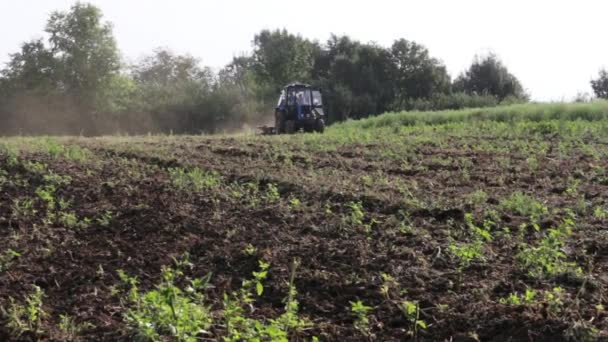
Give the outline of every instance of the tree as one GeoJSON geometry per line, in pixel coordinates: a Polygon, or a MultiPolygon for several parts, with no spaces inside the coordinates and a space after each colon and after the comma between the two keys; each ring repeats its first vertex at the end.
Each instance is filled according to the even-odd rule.
{"type": "Polygon", "coordinates": [[[43,41],[39,39],[22,44],[21,48],[21,52],[9,55],[11,58],[6,68],[1,73],[3,77],[5,86],[4,90],[6,93],[25,92],[48,93],[55,85],[57,80],[56,69],[56,62],[51,52],[45,48],[43,41]]]}
{"type": "Polygon", "coordinates": [[[141,93],[144,102],[148,104],[148,109],[158,111],[168,110],[177,106],[182,106],[186,107],[198,104],[201,97],[210,90],[213,80],[213,75],[210,69],[200,67],[199,60],[189,55],[177,55],[166,49],[157,49],[152,55],[144,57],[138,64],[132,67],[132,76],[141,88],[141,93]]]}
{"type": "Polygon", "coordinates": [[[457,91],[462,91],[468,94],[489,95],[496,96],[500,101],[510,96],[522,99],[527,98],[522,86],[518,79],[510,73],[496,55],[491,54],[483,58],[476,57],[469,69],[460,75],[454,82],[454,89],[457,91]]]}
{"type": "Polygon", "coordinates": [[[270,84],[276,90],[288,83],[295,81],[308,82],[311,78],[311,72],[314,60],[313,56],[314,44],[304,38],[289,33],[285,29],[273,31],[264,30],[255,35],[253,42],[254,47],[253,56],[253,66],[259,81],[270,84]]]}
{"type": "Polygon", "coordinates": [[[84,4],[79,2],[72,6],[69,12],[53,12],[44,30],[49,34],[50,50],[57,62],[56,72],[60,78],[62,88],[80,104],[81,110],[90,111],[95,110],[96,96],[104,85],[111,84],[111,79],[120,71],[120,61],[119,54],[113,34],[111,24],[107,22],[102,23],[102,14],[100,9],[90,4],[84,4]]]}
{"type": "Polygon", "coordinates": [[[391,51],[391,55],[396,71],[396,78],[395,83],[398,103],[397,106],[399,109],[403,108],[404,102],[410,99],[429,98],[434,95],[440,93],[448,93],[450,86],[450,78],[444,65],[435,58],[430,57],[428,50],[423,46],[415,42],[411,42],[404,39],[399,39],[392,44],[391,51]]]}
{"type": "Polygon", "coordinates": [[[214,113],[204,106],[207,96],[211,93],[214,82],[214,76],[210,69],[201,67],[199,60],[189,55],[178,55],[166,49],[157,49],[152,55],[145,57],[136,65],[132,66],[132,76],[138,87],[141,101],[144,105],[143,110],[151,112],[159,123],[160,127],[166,130],[198,132],[206,127],[213,127],[214,113]]]}
{"type": "Polygon", "coordinates": [[[394,67],[392,63],[390,54],[386,49],[374,44],[362,44],[347,37],[332,35],[328,41],[325,47],[316,51],[314,73],[317,77],[313,83],[322,86],[332,121],[345,119],[349,117],[359,118],[383,112],[389,109],[394,97],[394,90],[393,81],[394,67]]]}
{"type": "Polygon", "coordinates": [[[591,85],[592,88],[595,94],[598,98],[607,99],[608,99],[608,73],[605,69],[601,69],[599,73],[598,78],[590,81],[591,85]]]}

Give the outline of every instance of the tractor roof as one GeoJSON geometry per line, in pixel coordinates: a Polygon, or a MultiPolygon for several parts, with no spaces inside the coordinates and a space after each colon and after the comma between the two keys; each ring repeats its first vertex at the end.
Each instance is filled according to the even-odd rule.
{"type": "Polygon", "coordinates": [[[301,88],[311,88],[311,86],[307,84],[295,82],[293,83],[291,83],[285,86],[285,88],[290,88],[294,87],[301,88]]]}

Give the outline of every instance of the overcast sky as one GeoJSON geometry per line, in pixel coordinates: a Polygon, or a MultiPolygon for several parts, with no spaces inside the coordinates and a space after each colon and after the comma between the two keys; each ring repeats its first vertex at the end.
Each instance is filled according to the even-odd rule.
{"type": "MultiPolygon", "coordinates": [[[[608,1],[513,0],[509,1],[477,0],[350,1],[318,0],[301,1],[251,0],[172,0],[129,1],[125,0],[91,0],[114,25],[114,32],[124,57],[133,61],[159,47],[167,47],[179,53],[189,53],[201,59],[203,64],[218,68],[229,62],[233,56],[250,51],[253,35],[263,29],[283,28],[308,38],[325,42],[331,33],[346,34],[363,42],[374,41],[387,47],[395,39],[401,37],[419,42],[428,47],[432,55],[443,60],[453,78],[467,67],[475,54],[495,52],[536,100],[568,100],[580,92],[591,92],[589,81],[603,67],[608,67],[608,46],[606,36],[608,1]]],[[[68,10],[74,0],[0,0],[0,63],[4,64],[8,59],[8,54],[17,51],[21,42],[42,36],[44,25],[50,13],[55,10],[68,10]]]]}

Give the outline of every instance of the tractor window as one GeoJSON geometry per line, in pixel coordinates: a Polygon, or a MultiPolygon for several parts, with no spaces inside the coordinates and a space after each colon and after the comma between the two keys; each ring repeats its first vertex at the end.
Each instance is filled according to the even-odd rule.
{"type": "Polygon", "coordinates": [[[296,101],[295,102],[296,96],[296,92],[294,89],[290,89],[288,92],[287,97],[287,102],[288,106],[294,106],[296,101]]]}
{"type": "Polygon", "coordinates": [[[312,93],[313,100],[313,106],[318,107],[316,106],[321,106],[323,105],[322,101],[322,97],[320,91],[316,90],[315,89],[312,93]]]}
{"type": "Polygon", "coordinates": [[[303,90],[298,90],[296,93],[296,99],[298,104],[303,105],[308,105],[308,107],[311,103],[310,92],[308,89],[301,89],[303,90]]]}

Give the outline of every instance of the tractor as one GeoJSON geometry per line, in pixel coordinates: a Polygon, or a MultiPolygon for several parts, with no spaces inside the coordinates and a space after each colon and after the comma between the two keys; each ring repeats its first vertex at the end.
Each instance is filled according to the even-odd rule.
{"type": "Polygon", "coordinates": [[[275,112],[275,127],[270,129],[276,134],[291,134],[303,130],[306,132],[311,132],[315,131],[321,133],[325,130],[325,114],[323,109],[323,105],[321,91],[306,84],[297,83],[293,83],[284,87],[281,92],[275,112]]]}

